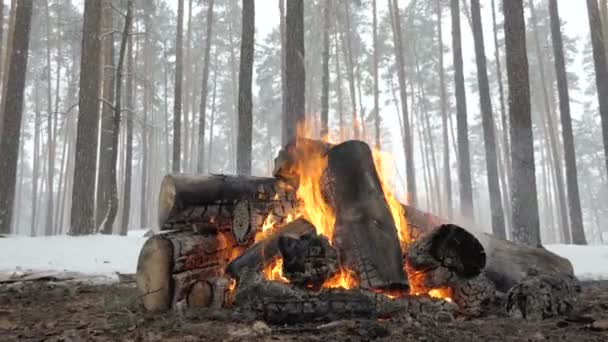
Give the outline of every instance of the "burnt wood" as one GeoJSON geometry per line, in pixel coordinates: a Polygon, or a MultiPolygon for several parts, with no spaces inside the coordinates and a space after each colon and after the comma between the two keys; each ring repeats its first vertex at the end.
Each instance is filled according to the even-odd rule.
{"type": "Polygon", "coordinates": [[[327,154],[328,159],[327,174],[331,185],[328,196],[335,211],[336,219],[333,241],[342,265],[355,272],[359,279],[359,285],[364,288],[377,289],[408,289],[408,283],[404,270],[400,244],[394,220],[387,204],[375,166],[371,150],[365,142],[352,140],[332,147],[327,154]]]}
{"type": "Polygon", "coordinates": [[[581,290],[579,281],[571,275],[567,274],[555,274],[553,275],[531,275],[516,285],[508,292],[506,302],[506,309],[510,316],[533,321],[537,321],[557,316],[569,314],[572,310],[579,294],[581,290]]]}
{"type": "Polygon", "coordinates": [[[421,236],[421,237],[410,245],[406,257],[406,263],[409,277],[422,278],[415,283],[422,285],[426,288],[436,288],[455,285],[479,275],[486,265],[486,257],[485,252],[481,244],[473,235],[462,228],[455,225],[442,225],[421,236]]]}
{"type": "Polygon", "coordinates": [[[335,274],[339,268],[337,253],[330,244],[327,237],[311,232],[298,237],[285,234],[279,237],[278,245],[283,261],[282,271],[284,277],[288,279],[290,283],[300,287],[311,289],[320,289],[324,282],[335,274]]]}
{"type": "Polygon", "coordinates": [[[458,312],[463,315],[474,317],[480,316],[489,306],[496,297],[496,292],[494,284],[482,273],[482,274],[472,279],[461,282],[452,287],[452,294],[451,298],[458,307],[458,312]]]}
{"type": "Polygon", "coordinates": [[[243,273],[247,270],[261,271],[266,265],[280,255],[279,244],[280,238],[284,236],[289,236],[295,238],[306,234],[315,232],[314,226],[304,219],[300,218],[278,228],[272,233],[265,238],[248,248],[228,265],[226,270],[229,275],[236,279],[240,279],[243,273]]]}

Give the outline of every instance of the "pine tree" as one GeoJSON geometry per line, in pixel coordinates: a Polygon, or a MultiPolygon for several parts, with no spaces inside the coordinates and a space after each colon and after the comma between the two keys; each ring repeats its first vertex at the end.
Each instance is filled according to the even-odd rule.
{"type": "MultiPolygon", "coordinates": [[[[252,161],[252,131],[253,127],[252,108],[252,81],[254,50],[255,14],[254,0],[243,0],[242,3],[241,52],[239,74],[238,120],[237,147],[237,173],[241,175],[251,175],[252,161]]],[[[288,16],[290,7],[288,5],[288,16]]]]}

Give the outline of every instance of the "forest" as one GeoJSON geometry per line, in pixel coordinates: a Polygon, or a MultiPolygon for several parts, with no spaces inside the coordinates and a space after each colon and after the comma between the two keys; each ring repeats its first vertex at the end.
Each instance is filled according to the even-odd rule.
{"type": "Polygon", "coordinates": [[[392,156],[396,172],[390,182],[399,198],[421,209],[451,219],[474,223],[481,230],[525,244],[604,244],[608,238],[608,138],[608,0],[565,1],[551,0],[432,0],[280,1],[226,0],[0,0],[0,60],[1,116],[0,127],[0,233],[34,236],[108,234],[125,235],[131,229],[157,228],[158,189],[164,175],[174,173],[270,176],[277,152],[304,128],[309,137],[337,142],[357,138],[392,156]]]}

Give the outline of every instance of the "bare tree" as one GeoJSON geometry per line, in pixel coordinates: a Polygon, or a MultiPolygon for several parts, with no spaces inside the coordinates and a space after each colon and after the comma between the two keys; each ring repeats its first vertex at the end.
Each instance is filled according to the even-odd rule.
{"type": "Polygon", "coordinates": [[[608,173],[608,61],[606,55],[607,48],[604,44],[602,37],[602,24],[597,0],[587,0],[587,5],[589,21],[591,36],[596,77],[596,82],[599,104],[599,108],[602,125],[604,149],[605,154],[606,170],[608,173]]]}
{"type": "Polygon", "coordinates": [[[511,189],[513,210],[512,215],[512,225],[513,240],[530,245],[540,245],[540,233],[536,184],[533,138],[531,115],[530,90],[526,44],[526,37],[523,0],[503,1],[504,23],[508,82],[509,96],[509,108],[512,169],[511,189]]]}
{"type": "Polygon", "coordinates": [[[388,0],[388,4],[390,13],[393,33],[393,43],[395,51],[397,72],[399,85],[399,92],[401,104],[403,135],[403,146],[405,155],[406,167],[406,176],[408,197],[409,203],[415,206],[417,202],[417,197],[415,167],[413,156],[413,142],[410,127],[410,121],[407,102],[407,95],[405,75],[405,64],[403,52],[403,44],[401,26],[400,12],[397,0],[388,0]]]}
{"type": "Polygon", "coordinates": [[[123,193],[123,208],[120,226],[120,235],[126,235],[128,231],[131,203],[132,176],[133,160],[133,127],[134,105],[133,92],[134,94],[134,79],[133,42],[132,35],[129,35],[128,40],[127,60],[126,95],[126,108],[124,108],[124,113],[126,113],[126,138],[125,169],[123,193]]]}
{"type": "Polygon", "coordinates": [[[329,91],[330,75],[329,71],[330,51],[329,33],[330,29],[330,1],[324,1],[323,14],[324,19],[323,24],[323,48],[322,71],[322,82],[321,105],[321,128],[320,132],[321,136],[326,136],[329,132],[328,122],[329,120],[329,91]]]}
{"type": "Polygon", "coordinates": [[[133,14],[133,0],[128,0],[123,33],[119,52],[118,63],[116,67],[115,92],[116,90],[115,101],[113,108],[114,110],[112,133],[111,160],[112,167],[110,171],[110,193],[109,202],[107,208],[107,212],[102,225],[102,232],[108,234],[112,232],[112,228],[118,211],[119,204],[117,180],[118,155],[118,151],[120,124],[122,115],[122,92],[123,68],[128,38],[130,34],[133,14]]]}
{"type": "Polygon", "coordinates": [[[176,41],[176,60],[175,75],[174,98],[173,139],[173,156],[172,171],[178,174],[181,170],[181,131],[182,99],[182,89],[183,77],[182,73],[183,67],[183,27],[184,5],[184,0],[178,0],[177,28],[176,41]]]}
{"type": "Polygon", "coordinates": [[[101,26],[102,8],[101,2],[96,0],[85,0],[82,46],[81,51],[79,107],[74,170],[70,230],[70,234],[75,235],[91,234],[95,231],[94,216],[95,181],[96,172],[98,123],[99,119],[100,71],[100,58],[101,48],[99,39],[101,26]]]}
{"type": "Polygon", "coordinates": [[[572,121],[570,111],[570,101],[563,46],[557,0],[549,0],[549,8],[551,27],[551,32],[553,47],[559,97],[562,129],[562,137],[564,145],[564,152],[566,168],[566,182],[568,190],[568,196],[570,219],[572,234],[572,242],[575,244],[586,244],[585,234],[583,224],[578,184],[576,160],[573,137],[572,126],[572,121]]]}
{"type": "Polygon", "coordinates": [[[198,147],[199,149],[198,158],[197,172],[200,173],[204,172],[205,146],[204,142],[206,113],[207,103],[210,55],[213,25],[213,14],[214,0],[210,0],[208,4],[207,17],[207,26],[204,63],[202,80],[201,95],[199,124],[198,147]]]}
{"type": "Polygon", "coordinates": [[[480,5],[478,0],[471,0],[471,10],[476,59],[482,121],[484,136],[487,176],[492,222],[492,230],[493,234],[501,238],[506,238],[505,226],[498,172],[497,153],[495,137],[495,127],[487,70],[480,5]]]}
{"type": "MultiPolygon", "coordinates": [[[[242,26],[241,49],[239,76],[238,120],[237,161],[237,173],[241,175],[251,175],[252,153],[252,82],[254,47],[255,17],[255,11],[254,0],[243,0],[242,17],[242,26]]],[[[288,18],[289,16],[289,5],[288,8],[288,18]]]]}
{"type": "Polygon", "coordinates": [[[304,21],[304,11],[303,0],[288,0],[286,10],[286,43],[286,61],[290,61],[286,69],[286,86],[287,90],[286,103],[286,118],[287,140],[289,141],[295,138],[297,125],[305,120],[305,78],[304,21]]]}
{"type": "Polygon", "coordinates": [[[474,214],[472,188],[468,130],[467,118],[466,97],[464,78],[461,39],[460,16],[460,11],[459,0],[451,0],[452,34],[455,86],[455,90],[457,113],[457,128],[459,167],[458,173],[460,188],[460,198],[461,212],[463,216],[469,219],[473,219],[474,214]]]}

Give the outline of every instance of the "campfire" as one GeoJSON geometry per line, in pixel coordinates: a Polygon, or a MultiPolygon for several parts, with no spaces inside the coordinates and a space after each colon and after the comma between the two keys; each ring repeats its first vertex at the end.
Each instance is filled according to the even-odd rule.
{"type": "MultiPolygon", "coordinates": [[[[501,263],[512,261],[511,252],[499,253],[515,247],[508,242],[489,239],[494,253],[486,268],[485,246],[469,231],[401,203],[395,197],[390,185],[392,163],[389,155],[372,149],[362,141],[348,141],[337,144],[326,141],[298,138],[283,148],[276,159],[272,178],[214,175],[167,175],[160,190],[159,224],[164,233],[150,238],[143,247],[139,258],[137,279],[146,310],[161,311],[177,307],[245,308],[272,322],[291,323],[349,317],[389,317],[400,314],[457,312],[477,316],[494,296],[497,289],[509,288],[529,275],[516,267],[505,269],[501,263]],[[501,269],[497,278],[495,268],[501,269]]],[[[520,267],[527,267],[537,259],[550,274],[571,273],[571,265],[555,255],[518,245],[516,255],[527,259],[520,267]]]]}

